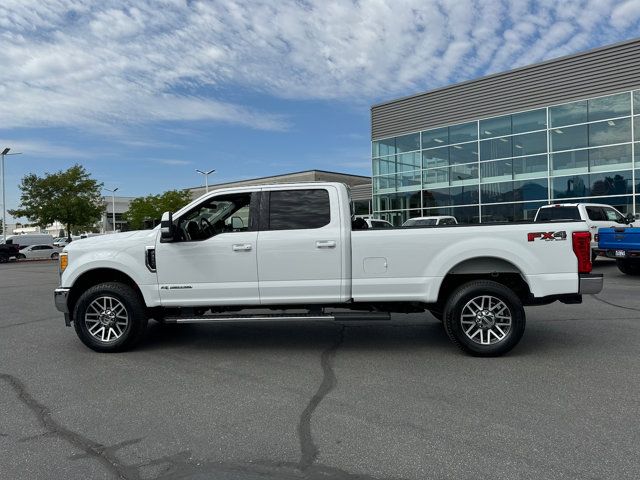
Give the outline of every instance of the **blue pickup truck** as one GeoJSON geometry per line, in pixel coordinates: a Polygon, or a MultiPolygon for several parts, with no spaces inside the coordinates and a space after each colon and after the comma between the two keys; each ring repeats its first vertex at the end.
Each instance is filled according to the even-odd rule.
{"type": "Polygon", "coordinates": [[[598,243],[599,249],[603,251],[607,257],[614,258],[620,271],[628,275],[640,275],[640,228],[628,227],[615,227],[611,228],[600,228],[598,231],[599,241],[598,243]]]}

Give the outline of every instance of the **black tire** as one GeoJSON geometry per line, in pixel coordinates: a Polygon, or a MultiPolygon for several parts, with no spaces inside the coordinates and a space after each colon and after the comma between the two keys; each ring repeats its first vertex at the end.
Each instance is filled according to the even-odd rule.
{"type": "Polygon", "coordinates": [[[51,254],[51,259],[53,260],[57,260],[59,257],[59,253],[55,252],[51,254]]]}
{"type": "Polygon", "coordinates": [[[4,255],[0,255],[0,263],[8,263],[9,259],[9,257],[4,255]]]}
{"type": "Polygon", "coordinates": [[[120,352],[134,347],[141,339],[145,331],[148,322],[147,311],[142,298],[131,286],[117,282],[109,282],[96,285],[90,288],[82,294],[76,303],[73,314],[74,324],[77,335],[86,346],[97,352],[120,352]],[[100,334],[103,339],[97,338],[94,334],[103,328],[95,323],[90,327],[95,330],[93,335],[90,331],[89,322],[93,322],[97,311],[91,306],[94,301],[103,302],[105,298],[111,298],[117,300],[124,309],[127,317],[126,326],[107,325],[116,335],[116,327],[121,331],[120,336],[114,340],[104,339],[104,333],[100,334]],[[87,314],[91,315],[91,319],[88,318],[87,314]]]}
{"type": "Polygon", "coordinates": [[[592,252],[591,257],[591,259],[592,263],[595,262],[599,255],[597,252],[592,252]]]}
{"type": "Polygon", "coordinates": [[[619,270],[623,273],[627,275],[636,276],[640,275],[640,261],[636,260],[628,260],[616,259],[616,263],[619,270]]]}
{"type": "Polygon", "coordinates": [[[485,280],[475,280],[459,286],[449,297],[444,308],[444,326],[449,337],[460,349],[474,356],[491,357],[503,355],[515,347],[522,337],[525,329],[526,320],[525,313],[521,300],[511,289],[497,282],[485,280]],[[477,316],[469,317],[471,311],[475,308],[471,301],[483,296],[492,297],[495,307],[491,307],[490,299],[486,308],[483,299],[479,307],[484,308],[480,314],[488,312],[486,316],[476,321],[477,316]],[[508,329],[502,324],[496,324],[501,317],[496,317],[497,312],[510,317],[510,325],[508,329]],[[490,328],[482,328],[477,326],[477,322],[495,322],[490,328]],[[482,342],[485,332],[489,343],[483,344],[478,342],[478,334],[482,342]],[[492,308],[501,308],[499,301],[507,310],[492,310],[492,308]],[[493,333],[495,342],[491,343],[493,333]],[[495,340],[503,335],[503,339],[495,340]],[[469,337],[475,335],[475,340],[469,337]],[[464,327],[462,321],[467,323],[464,327]],[[470,334],[464,333],[469,330],[470,334]]]}

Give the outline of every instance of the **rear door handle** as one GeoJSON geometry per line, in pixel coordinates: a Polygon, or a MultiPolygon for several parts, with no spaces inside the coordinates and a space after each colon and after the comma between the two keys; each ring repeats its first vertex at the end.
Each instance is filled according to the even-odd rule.
{"type": "Polygon", "coordinates": [[[235,251],[251,251],[252,249],[252,245],[250,244],[236,244],[232,245],[232,250],[235,251]]]}
{"type": "Polygon", "coordinates": [[[336,242],[331,240],[328,240],[324,241],[316,241],[316,247],[319,248],[335,248],[336,246],[336,242]]]}

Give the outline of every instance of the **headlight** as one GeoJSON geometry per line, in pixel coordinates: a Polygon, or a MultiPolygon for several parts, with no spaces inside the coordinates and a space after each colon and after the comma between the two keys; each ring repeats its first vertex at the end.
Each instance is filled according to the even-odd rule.
{"type": "Polygon", "coordinates": [[[61,252],[59,256],[59,265],[60,273],[64,272],[68,265],[68,253],[66,252],[61,252]]]}

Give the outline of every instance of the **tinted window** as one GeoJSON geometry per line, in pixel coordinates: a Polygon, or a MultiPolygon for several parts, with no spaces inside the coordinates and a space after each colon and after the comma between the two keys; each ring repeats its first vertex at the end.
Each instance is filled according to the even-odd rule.
{"type": "Polygon", "coordinates": [[[455,225],[456,223],[454,219],[447,218],[440,220],[440,225],[455,225]]]}
{"type": "Polygon", "coordinates": [[[375,228],[390,228],[393,226],[392,225],[384,221],[380,221],[372,220],[371,223],[372,227],[375,228]]]}
{"type": "Polygon", "coordinates": [[[565,220],[580,220],[580,215],[577,207],[552,207],[546,208],[540,210],[536,218],[536,222],[558,221],[565,220]]]}
{"type": "Polygon", "coordinates": [[[606,220],[620,222],[624,222],[624,218],[615,210],[613,208],[607,207],[603,207],[602,209],[606,218],[606,220]]]}
{"type": "Polygon", "coordinates": [[[592,207],[586,206],[588,207],[585,207],[587,214],[590,220],[595,221],[605,221],[606,219],[605,215],[602,208],[600,207],[592,207]]]}
{"type": "Polygon", "coordinates": [[[269,230],[310,229],[321,228],[330,222],[330,204],[328,192],[322,189],[275,191],[270,193],[269,214],[269,230]]]}

